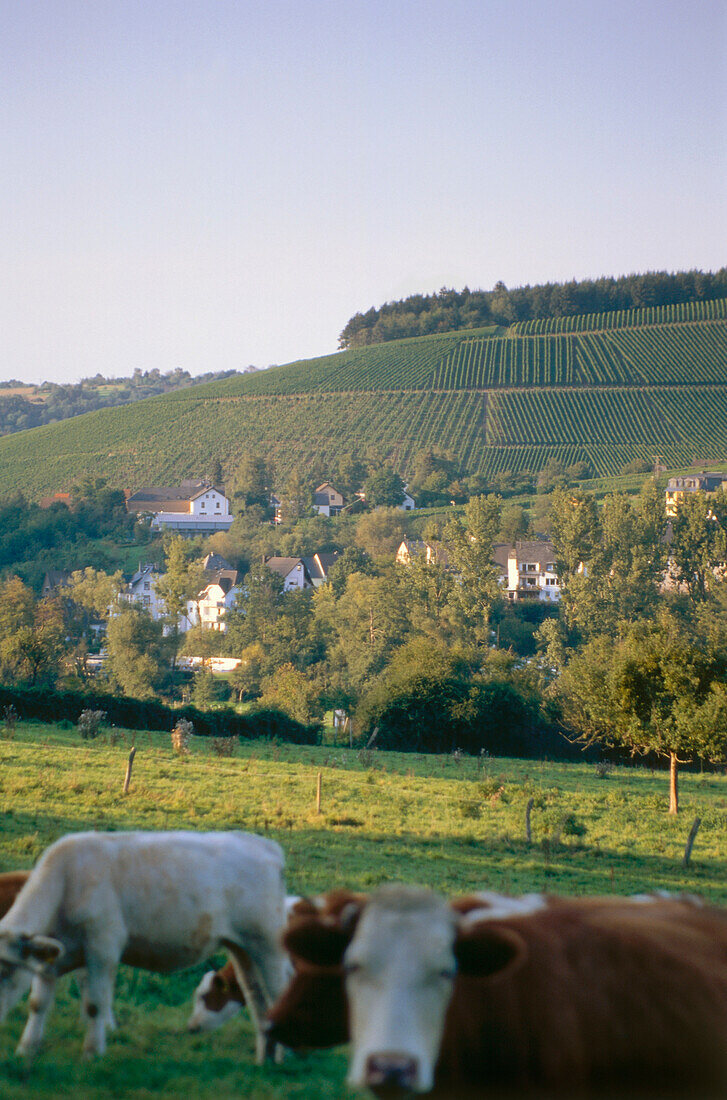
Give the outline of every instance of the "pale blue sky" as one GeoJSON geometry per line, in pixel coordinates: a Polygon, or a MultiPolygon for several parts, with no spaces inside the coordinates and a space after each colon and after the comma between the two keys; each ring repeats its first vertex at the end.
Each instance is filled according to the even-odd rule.
{"type": "Polygon", "coordinates": [[[137,367],[202,371],[279,363],[336,350],[338,334],[352,313],[394,298],[445,286],[483,288],[658,269],[717,268],[727,263],[727,3],[723,0],[364,0],[0,0],[0,378],[71,380],[93,373],[128,374],[137,367]]]}

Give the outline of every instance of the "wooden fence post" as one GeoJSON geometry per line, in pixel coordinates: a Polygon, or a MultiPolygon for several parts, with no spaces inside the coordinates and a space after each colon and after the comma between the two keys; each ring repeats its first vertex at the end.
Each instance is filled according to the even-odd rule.
{"type": "Polygon", "coordinates": [[[322,778],[322,774],[320,771],[317,775],[316,804],[316,811],[319,815],[321,811],[321,800],[322,778]]]}
{"type": "Polygon", "coordinates": [[[531,813],[534,806],[534,798],[531,797],[528,801],[525,813],[525,825],[526,841],[529,845],[532,841],[531,830],[531,813]]]}
{"type": "Polygon", "coordinates": [[[701,817],[695,817],[686,844],[683,860],[683,868],[686,869],[689,865],[692,850],[701,821],[701,817]]]}
{"type": "Polygon", "coordinates": [[[136,750],[135,746],[131,748],[128,760],[123,788],[123,793],[128,794],[131,778],[133,763],[136,750]]]}

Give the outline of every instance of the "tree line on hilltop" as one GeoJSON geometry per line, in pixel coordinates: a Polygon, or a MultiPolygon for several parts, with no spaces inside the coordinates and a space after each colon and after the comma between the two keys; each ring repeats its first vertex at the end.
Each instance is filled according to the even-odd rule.
{"type": "Polygon", "coordinates": [[[491,291],[444,288],[432,294],[418,294],[355,314],[346,324],[339,337],[339,348],[349,349],[398,339],[494,325],[509,326],[515,322],[717,299],[727,297],[727,267],[712,273],[695,270],[675,273],[657,272],[510,288],[499,281],[491,291]]]}
{"type": "Polygon", "coordinates": [[[0,436],[58,421],[98,409],[128,404],[142,399],[204,382],[220,380],[238,373],[233,370],[210,372],[194,377],[186,370],[178,368],[162,374],[158,369],[143,372],[138,369],[128,378],[107,378],[100,374],[82,380],[76,384],[62,384],[46,382],[27,391],[27,384],[16,380],[0,381],[0,436]],[[4,390],[26,389],[23,393],[3,393],[4,390]]]}

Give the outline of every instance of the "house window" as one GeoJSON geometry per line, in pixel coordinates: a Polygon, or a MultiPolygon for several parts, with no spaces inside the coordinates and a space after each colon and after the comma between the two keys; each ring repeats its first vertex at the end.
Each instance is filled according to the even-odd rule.
{"type": "Polygon", "coordinates": [[[144,591],[150,591],[150,583],[149,581],[145,581],[143,587],[144,587],[144,591]]]}

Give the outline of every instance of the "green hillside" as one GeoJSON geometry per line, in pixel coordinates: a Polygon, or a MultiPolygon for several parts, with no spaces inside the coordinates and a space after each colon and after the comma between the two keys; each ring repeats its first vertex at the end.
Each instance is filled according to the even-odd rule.
{"type": "Polygon", "coordinates": [[[333,460],[338,454],[371,448],[406,474],[413,453],[434,444],[457,453],[467,471],[538,470],[553,456],[568,464],[584,459],[598,476],[614,474],[628,461],[660,454],[670,466],[686,465],[695,457],[716,459],[727,454],[727,300],[645,309],[414,338],[366,347],[178,391],[122,408],[104,410],[0,439],[0,493],[21,489],[32,497],[70,485],[88,473],[109,477],[110,483],[130,488],[149,481],[169,481],[207,471],[218,456],[227,470],[246,449],[259,449],[273,459],[281,475],[295,463],[333,460]]]}

